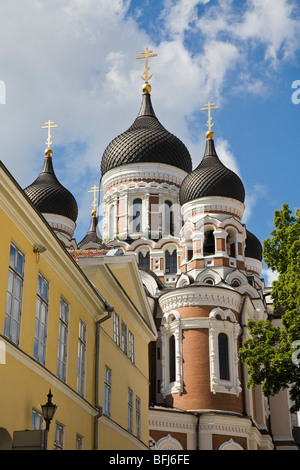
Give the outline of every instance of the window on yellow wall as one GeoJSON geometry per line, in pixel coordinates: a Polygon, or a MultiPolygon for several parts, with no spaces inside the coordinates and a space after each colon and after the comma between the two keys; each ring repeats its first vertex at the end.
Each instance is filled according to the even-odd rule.
{"type": "Polygon", "coordinates": [[[59,329],[58,345],[57,362],[57,375],[62,381],[66,381],[67,352],[68,327],[69,307],[67,303],[62,299],[60,301],[60,306],[59,329]]]}
{"type": "Polygon", "coordinates": [[[33,408],[32,413],[31,430],[42,430],[43,428],[44,419],[41,412],[38,411],[34,409],[33,408]]]}
{"type": "Polygon", "coordinates": [[[77,434],[76,435],[76,450],[83,450],[83,437],[81,435],[77,434]]]}
{"type": "Polygon", "coordinates": [[[85,375],[86,348],[86,326],[82,320],[80,320],[79,325],[78,349],[77,370],[77,392],[82,396],[84,395],[85,375]]]}
{"type": "Polygon", "coordinates": [[[105,369],[104,378],[104,401],[103,412],[106,416],[110,417],[111,413],[111,371],[106,365],[105,369]]]}
{"type": "Polygon", "coordinates": [[[48,299],[49,283],[40,273],[38,276],[37,300],[36,305],[36,319],[35,326],[34,349],[34,358],[40,362],[40,363],[45,364],[46,346],[47,327],[48,317],[48,299]]]}
{"type": "Polygon", "coordinates": [[[129,344],[129,358],[132,363],[135,363],[135,356],[134,341],[134,337],[133,333],[129,330],[128,336],[129,344]]]}
{"type": "Polygon", "coordinates": [[[56,423],[55,430],[54,451],[55,450],[63,450],[64,440],[64,427],[62,424],[56,423]]]}
{"type": "Polygon", "coordinates": [[[128,389],[128,431],[132,433],[133,431],[133,392],[129,387],[128,389]]]}
{"type": "Polygon", "coordinates": [[[9,266],[8,283],[6,305],[4,335],[16,344],[19,345],[20,326],[22,306],[22,296],[24,277],[24,266],[25,256],[11,243],[10,252],[10,259],[9,266]]]}
{"type": "Polygon", "coordinates": [[[139,397],[137,395],[136,397],[136,434],[138,439],[142,438],[141,437],[141,402],[139,397]]]}
{"type": "Polygon", "coordinates": [[[114,322],[113,327],[114,341],[119,347],[120,345],[120,319],[119,315],[115,312],[114,313],[114,322]]]}
{"type": "Polygon", "coordinates": [[[121,345],[123,353],[127,355],[127,326],[122,320],[121,326],[122,324],[121,330],[122,328],[122,343],[121,345]]]}

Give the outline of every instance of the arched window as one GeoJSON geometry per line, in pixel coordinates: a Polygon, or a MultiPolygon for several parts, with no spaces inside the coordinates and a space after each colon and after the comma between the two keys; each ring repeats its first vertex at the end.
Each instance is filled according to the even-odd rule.
{"type": "Polygon", "coordinates": [[[165,205],[164,203],[165,209],[165,233],[174,236],[174,213],[172,207],[172,203],[169,201],[165,201],[165,205]]]}
{"type": "Polygon", "coordinates": [[[138,263],[140,267],[143,267],[147,269],[150,269],[150,253],[148,252],[144,255],[141,251],[139,254],[139,261],[138,263]]]}
{"type": "Polygon", "coordinates": [[[235,258],[236,256],[236,239],[235,232],[231,230],[228,230],[227,245],[227,254],[231,257],[235,258]]]}
{"type": "Polygon", "coordinates": [[[166,273],[177,273],[177,252],[178,251],[174,250],[171,255],[170,252],[167,250],[165,254],[165,258],[166,270],[165,268],[166,273]]]}
{"type": "Polygon", "coordinates": [[[142,199],[138,198],[133,201],[133,228],[132,226],[133,232],[139,232],[141,231],[142,223],[142,199]]]}
{"type": "Polygon", "coordinates": [[[220,380],[230,380],[229,365],[229,359],[228,340],[228,336],[224,333],[219,333],[218,338],[219,361],[219,366],[220,380]]]}
{"type": "Polygon", "coordinates": [[[215,240],[213,232],[213,230],[210,230],[205,233],[204,243],[204,247],[203,252],[204,250],[204,256],[209,255],[214,255],[215,253],[215,240]]]}
{"type": "Polygon", "coordinates": [[[114,236],[114,232],[115,214],[115,207],[116,206],[112,205],[109,210],[109,237],[111,240],[114,236]]]}
{"type": "Polygon", "coordinates": [[[176,368],[175,363],[175,337],[173,334],[169,339],[169,382],[174,382],[176,377],[175,376],[175,372],[176,368]]]}

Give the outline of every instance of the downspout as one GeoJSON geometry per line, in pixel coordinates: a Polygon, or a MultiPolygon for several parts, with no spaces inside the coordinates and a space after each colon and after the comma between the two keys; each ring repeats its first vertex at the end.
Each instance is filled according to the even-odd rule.
{"type": "Polygon", "coordinates": [[[102,297],[102,299],[105,304],[105,310],[107,313],[107,315],[96,322],[96,348],[95,371],[95,407],[98,411],[94,418],[94,450],[98,450],[98,420],[102,415],[102,408],[99,403],[99,376],[100,354],[100,325],[105,321],[111,318],[112,313],[114,310],[114,308],[108,305],[106,301],[102,297]]]}
{"type": "MultiPolygon", "coordinates": [[[[246,394],[245,387],[246,389],[245,378],[244,369],[244,365],[240,360],[241,371],[241,375],[242,393],[243,413],[245,416],[249,416],[247,415],[246,404],[246,394]]],[[[240,319],[241,333],[241,337],[242,341],[241,342],[241,347],[243,341],[244,333],[246,325],[243,323],[244,319],[244,308],[246,301],[246,296],[244,296],[244,297],[240,311],[240,319]]]]}

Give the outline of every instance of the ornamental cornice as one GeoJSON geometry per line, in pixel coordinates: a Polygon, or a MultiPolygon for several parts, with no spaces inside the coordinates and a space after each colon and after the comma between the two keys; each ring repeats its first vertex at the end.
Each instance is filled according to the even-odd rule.
{"type": "Polygon", "coordinates": [[[185,307],[200,306],[204,305],[227,308],[237,311],[239,311],[242,303],[243,296],[239,293],[235,291],[220,287],[212,286],[213,287],[201,286],[186,286],[188,287],[180,288],[175,290],[161,295],[159,299],[159,303],[164,313],[165,313],[171,310],[185,307]]]}
{"type": "Polygon", "coordinates": [[[171,412],[171,416],[168,412],[168,416],[164,416],[164,413],[159,410],[149,410],[149,424],[150,430],[161,430],[159,429],[175,430],[178,432],[179,430],[186,431],[195,431],[196,427],[196,420],[194,416],[189,414],[184,413],[180,414],[176,412],[171,412]]]}
{"type": "MultiPolygon", "coordinates": [[[[103,176],[102,181],[103,189],[104,193],[110,188],[115,185],[125,182],[145,180],[153,180],[152,185],[155,180],[168,182],[179,187],[187,173],[180,169],[167,164],[155,163],[142,163],[138,164],[129,164],[110,170],[103,176]]],[[[151,188],[151,183],[149,183],[149,187],[151,188]]]]}
{"type": "Polygon", "coordinates": [[[244,204],[234,199],[230,198],[215,196],[211,196],[209,197],[205,197],[194,200],[187,203],[182,206],[182,215],[185,220],[195,215],[206,213],[214,214],[213,213],[219,214],[218,213],[230,214],[236,217],[241,220],[243,215],[244,209],[244,204]]]}

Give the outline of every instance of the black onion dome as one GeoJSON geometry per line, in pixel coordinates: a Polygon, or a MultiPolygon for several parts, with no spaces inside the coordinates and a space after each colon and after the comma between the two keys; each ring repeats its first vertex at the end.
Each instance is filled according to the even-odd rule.
{"type": "Polygon", "coordinates": [[[74,197],[66,188],[61,185],[56,176],[53,167],[51,156],[46,156],[42,170],[36,180],[30,185],[23,190],[32,202],[41,213],[48,213],[60,215],[68,218],[76,222],[78,214],[78,208],[77,203],[74,197]]]}
{"type": "Polygon", "coordinates": [[[237,200],[243,203],[245,199],[245,192],[243,184],[239,177],[231,170],[226,167],[220,160],[216,152],[213,139],[208,139],[206,143],[206,149],[202,161],[195,170],[185,177],[182,183],[180,191],[180,201],[181,205],[193,200],[203,197],[210,196],[216,196],[232,198],[237,200]]]}
{"type": "Polygon", "coordinates": [[[83,239],[78,244],[78,248],[81,249],[86,249],[83,247],[85,247],[89,248],[90,244],[96,245],[98,249],[101,249],[106,248],[106,245],[102,243],[102,241],[99,237],[97,231],[98,222],[98,218],[97,216],[92,214],[92,217],[89,229],[87,233],[83,239]]]}
{"type": "Polygon", "coordinates": [[[179,168],[187,172],[192,171],[192,163],[190,154],[183,142],[174,135],[168,132],[157,119],[152,106],[150,94],[144,93],[140,111],[138,116],[130,128],[125,132],[115,138],[107,147],[102,156],[101,169],[102,176],[108,171],[114,168],[128,164],[135,163],[165,163],[179,168]]]}
{"type": "Polygon", "coordinates": [[[246,237],[245,246],[246,244],[245,251],[245,257],[253,258],[262,261],[262,245],[258,238],[253,234],[247,230],[246,231],[246,237]]]}

